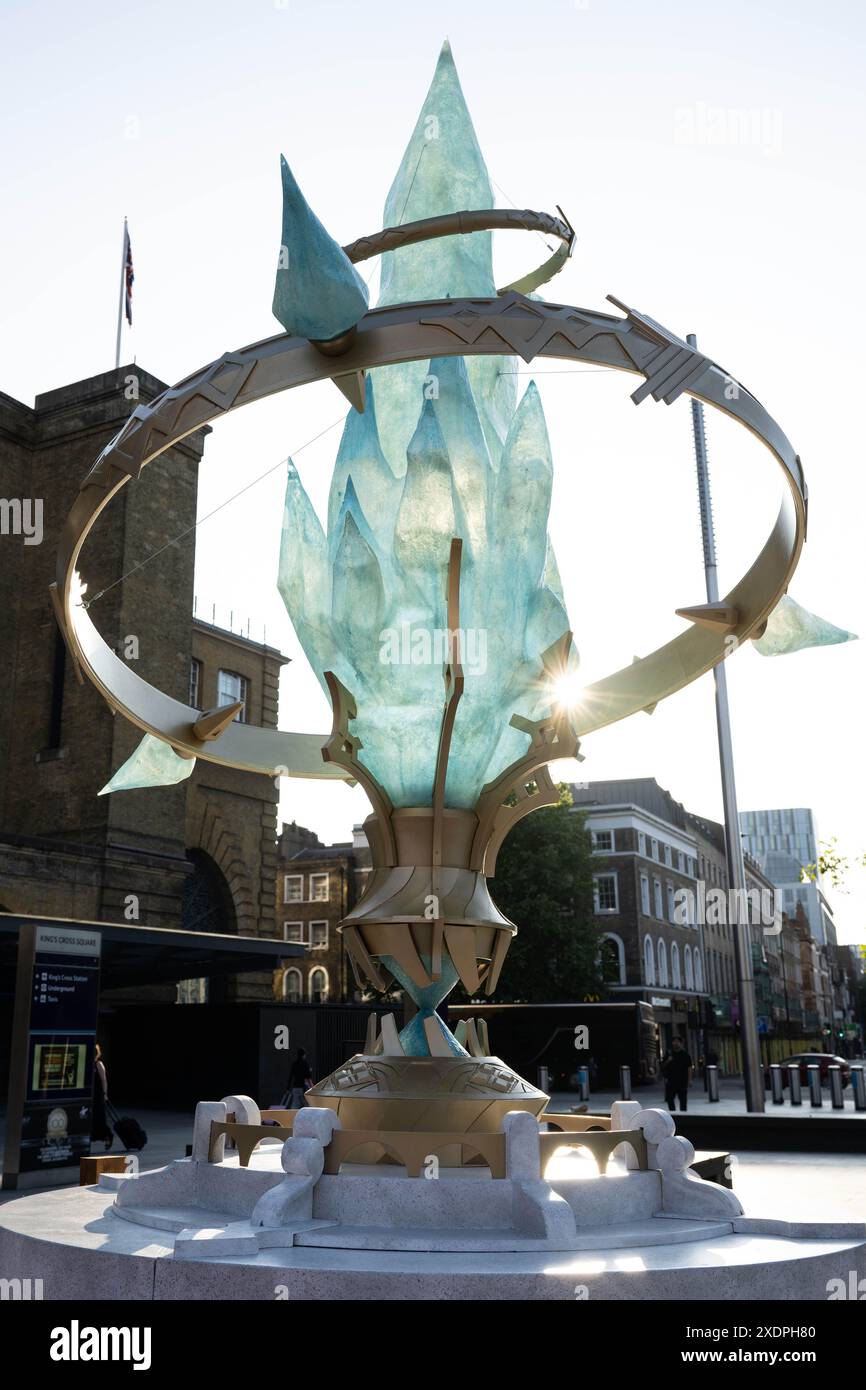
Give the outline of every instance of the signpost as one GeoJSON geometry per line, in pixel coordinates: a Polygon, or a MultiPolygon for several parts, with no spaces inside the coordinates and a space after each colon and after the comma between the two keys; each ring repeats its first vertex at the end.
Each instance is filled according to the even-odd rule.
{"type": "MultiPolygon", "coordinates": [[[[747,888],[736,792],[725,664],[723,660],[713,668],[715,688],[718,741],[724,813],[727,869],[729,887],[737,891],[737,902],[744,902],[747,888]]],[[[739,994],[740,1027],[747,1112],[764,1113],[765,1104],[749,923],[740,921],[739,914],[733,931],[739,994]]],[[[693,398],[691,402],[707,599],[709,605],[718,604],[719,594],[710,484],[702,403],[693,398]]],[[[687,340],[690,347],[696,348],[695,335],[689,334],[687,340]]]]}
{"type": "Polygon", "coordinates": [[[92,1092],[98,1007],[101,934],[96,931],[25,922],[20,929],[10,1068],[9,1098],[2,1189],[16,1189],[19,1173],[76,1164],[89,1153],[92,1115],[92,1092]]]}

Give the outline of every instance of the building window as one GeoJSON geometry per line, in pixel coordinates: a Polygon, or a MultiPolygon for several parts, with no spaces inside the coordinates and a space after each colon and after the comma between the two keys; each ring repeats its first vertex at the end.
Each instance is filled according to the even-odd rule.
{"type": "Polygon", "coordinates": [[[284,881],[284,903],[299,902],[303,900],[303,875],[286,875],[284,881]]]}
{"type": "Polygon", "coordinates": [[[665,942],[660,938],[657,943],[657,953],[658,981],[660,986],[666,987],[669,983],[668,974],[667,954],[665,942]]]}
{"type": "Polygon", "coordinates": [[[689,857],[688,862],[688,872],[691,877],[696,877],[696,863],[694,858],[689,857]]]}
{"type": "Polygon", "coordinates": [[[312,970],[309,977],[309,991],[310,1003],[321,1004],[327,1001],[329,985],[327,970],[319,967],[312,970]]]}
{"type": "Polygon", "coordinates": [[[685,987],[688,992],[694,990],[694,980],[691,948],[686,946],[684,952],[685,978],[685,987]]]}
{"type": "Polygon", "coordinates": [[[613,832],[609,830],[602,830],[600,831],[592,831],[592,841],[594,850],[600,852],[611,852],[613,849],[613,832]]]}
{"type": "Polygon", "coordinates": [[[329,877],[327,873],[310,874],[310,900],[315,902],[328,901],[329,897],[329,877]]]}
{"type": "Polygon", "coordinates": [[[625,984],[624,944],[618,936],[612,934],[601,937],[599,956],[599,963],[603,981],[608,984],[625,984]]]}
{"type": "Polygon", "coordinates": [[[704,987],[702,961],[700,951],[696,948],[694,952],[694,983],[696,992],[703,992],[704,987]]]}
{"type": "Polygon", "coordinates": [[[667,881],[666,887],[668,919],[671,924],[676,924],[675,897],[674,885],[667,881]]]}
{"type": "Polygon", "coordinates": [[[664,920],[664,916],[662,892],[662,885],[659,879],[653,879],[654,893],[654,912],[657,919],[664,920]]]}
{"type": "Polygon", "coordinates": [[[644,915],[649,916],[651,912],[650,901],[649,879],[647,875],[642,873],[640,876],[641,898],[641,908],[644,915]]]}
{"type": "Polygon", "coordinates": [[[595,908],[595,913],[614,913],[618,911],[617,879],[616,874],[600,874],[593,877],[595,908]]]}
{"type": "Polygon", "coordinates": [[[651,841],[651,857],[655,860],[659,860],[659,843],[657,839],[653,838],[651,841]]]}
{"type": "Polygon", "coordinates": [[[678,851],[677,861],[679,872],[684,873],[685,871],[685,856],[682,851],[678,851]]]}
{"type": "Polygon", "coordinates": [[[647,934],[644,941],[644,964],[645,984],[650,985],[655,985],[655,959],[652,940],[647,934]]]}
{"type": "Polygon", "coordinates": [[[682,986],[681,981],[680,958],[679,947],[677,943],[673,943],[671,949],[671,961],[672,983],[674,989],[680,989],[682,986]]]}
{"type": "Polygon", "coordinates": [[[638,832],[638,851],[641,856],[646,857],[646,834],[643,832],[638,832]]]}
{"type": "Polygon", "coordinates": [[[282,989],[284,1002],[292,1004],[298,1004],[302,1002],[302,978],[300,970],[291,967],[284,972],[282,984],[282,989]]]}
{"type": "Polygon", "coordinates": [[[189,687],[189,705],[194,708],[201,709],[201,680],[202,666],[199,660],[192,658],[190,662],[189,687]]]}
{"type": "Polygon", "coordinates": [[[671,846],[666,844],[664,847],[664,861],[666,866],[672,867],[673,857],[671,846]]]}
{"type": "Polygon", "coordinates": [[[310,939],[309,944],[311,949],[323,949],[328,947],[328,928],[329,924],[326,920],[310,921],[310,939]]]}
{"type": "Polygon", "coordinates": [[[299,921],[291,922],[286,920],[283,924],[283,932],[284,940],[296,944],[307,944],[306,927],[306,923],[299,921]]]}
{"type": "Polygon", "coordinates": [[[244,701],[244,707],[235,717],[238,722],[247,722],[248,682],[246,678],[235,672],[220,669],[218,675],[217,705],[221,706],[238,701],[244,701]]]}

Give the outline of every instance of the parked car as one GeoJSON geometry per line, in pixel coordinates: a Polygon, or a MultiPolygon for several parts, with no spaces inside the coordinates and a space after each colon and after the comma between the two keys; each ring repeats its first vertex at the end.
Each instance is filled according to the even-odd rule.
{"type": "MultiPolygon", "coordinates": [[[[788,1085],[788,1067],[798,1062],[800,1067],[800,1078],[803,1086],[808,1085],[808,1066],[819,1065],[821,1084],[829,1087],[829,1066],[839,1065],[843,1088],[850,1083],[850,1064],[848,1060],[837,1055],[818,1053],[800,1053],[791,1056],[780,1063],[783,1087],[788,1085]]],[[[765,1089],[770,1087],[770,1073],[769,1066],[764,1066],[765,1089]]]]}

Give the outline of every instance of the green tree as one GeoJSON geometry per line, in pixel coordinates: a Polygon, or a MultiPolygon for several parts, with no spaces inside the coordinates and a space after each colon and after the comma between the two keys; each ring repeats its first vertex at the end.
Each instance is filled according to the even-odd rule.
{"type": "Polygon", "coordinates": [[[498,907],[518,926],[518,933],[512,942],[494,997],[501,1002],[570,1002],[601,989],[597,959],[598,945],[593,916],[593,858],[591,840],[582,812],[573,811],[570,791],[562,784],[559,804],[533,812],[518,823],[501,848],[491,889],[498,907]]]}
{"type": "MultiPolygon", "coordinates": [[[[839,851],[837,838],[833,836],[829,842],[820,842],[818,861],[801,867],[801,882],[817,881],[819,875],[828,877],[833,888],[845,893],[849,891],[845,886],[850,867],[850,859],[839,851]]],[[[866,868],[866,853],[854,859],[855,865],[866,868]]]]}

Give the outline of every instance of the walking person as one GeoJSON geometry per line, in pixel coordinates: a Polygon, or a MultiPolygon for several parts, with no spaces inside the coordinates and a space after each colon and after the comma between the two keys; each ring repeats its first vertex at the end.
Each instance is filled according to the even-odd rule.
{"type": "Polygon", "coordinates": [[[666,1057],[662,1066],[662,1072],[665,1082],[665,1101],[671,1111],[675,1109],[675,1100],[679,1100],[679,1107],[682,1112],[687,1111],[687,1092],[693,1076],[692,1061],[680,1037],[673,1037],[672,1050],[666,1057]]]}
{"type": "Polygon", "coordinates": [[[296,1059],[292,1066],[289,1077],[287,1094],[288,1100],[288,1108],[296,1109],[308,1106],[304,1094],[313,1084],[313,1078],[305,1049],[299,1047],[296,1059]]]}
{"type": "Polygon", "coordinates": [[[95,1055],[93,1079],[91,1136],[91,1144],[99,1140],[103,1141],[106,1153],[112,1148],[114,1134],[107,1124],[106,1112],[107,1093],[107,1073],[102,1057],[101,1045],[97,1042],[95,1046],[95,1055]]]}

